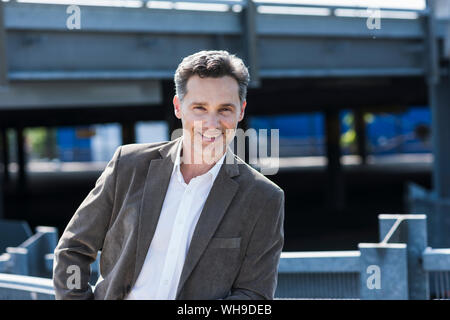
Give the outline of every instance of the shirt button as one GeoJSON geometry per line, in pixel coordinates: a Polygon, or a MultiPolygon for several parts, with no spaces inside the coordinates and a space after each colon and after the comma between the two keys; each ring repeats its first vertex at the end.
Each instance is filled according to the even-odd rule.
{"type": "Polygon", "coordinates": [[[168,285],[169,281],[168,280],[164,280],[164,285],[168,285]]]}

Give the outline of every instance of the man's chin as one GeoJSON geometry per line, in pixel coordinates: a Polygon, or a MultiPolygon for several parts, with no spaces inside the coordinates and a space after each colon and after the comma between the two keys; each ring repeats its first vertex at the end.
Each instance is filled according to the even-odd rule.
{"type": "Polygon", "coordinates": [[[204,144],[201,151],[201,155],[203,159],[213,159],[217,160],[221,158],[226,151],[226,147],[227,146],[222,143],[218,144],[219,143],[215,144],[210,143],[208,144],[204,144]]]}

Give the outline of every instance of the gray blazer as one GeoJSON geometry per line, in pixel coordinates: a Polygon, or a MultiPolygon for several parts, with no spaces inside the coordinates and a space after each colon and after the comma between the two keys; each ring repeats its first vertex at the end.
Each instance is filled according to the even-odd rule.
{"type": "MultiPolygon", "coordinates": [[[[155,231],[173,168],[178,139],[169,142],[126,145],[119,147],[91,191],[79,207],[65,229],[54,252],[53,281],[57,299],[123,299],[130,291],[140,272],[155,231]],[[96,260],[98,250],[101,250],[100,267],[101,279],[93,290],[88,283],[90,276],[90,264],[96,260]],[[81,278],[80,287],[69,289],[67,284],[73,274],[73,265],[79,267],[81,278]]],[[[194,232],[179,282],[176,299],[273,299],[277,281],[278,264],[284,241],[283,225],[284,215],[284,193],[282,189],[245,163],[228,148],[227,155],[208,196],[194,232]]]]}

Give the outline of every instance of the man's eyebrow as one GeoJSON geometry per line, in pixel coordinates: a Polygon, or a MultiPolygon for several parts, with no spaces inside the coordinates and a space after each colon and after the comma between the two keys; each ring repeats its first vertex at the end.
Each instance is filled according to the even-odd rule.
{"type": "Polygon", "coordinates": [[[189,105],[191,106],[196,105],[207,105],[207,103],[205,102],[193,102],[189,105]]]}
{"type": "MultiPolygon", "coordinates": [[[[219,107],[225,107],[227,106],[232,107],[236,109],[236,106],[232,103],[222,103],[224,104],[220,104],[219,107]]],[[[208,103],[204,102],[193,102],[189,105],[191,106],[196,105],[208,105],[208,103]]]]}
{"type": "Polygon", "coordinates": [[[235,108],[237,107],[232,103],[225,103],[220,105],[222,107],[223,107],[227,106],[235,108]]]}

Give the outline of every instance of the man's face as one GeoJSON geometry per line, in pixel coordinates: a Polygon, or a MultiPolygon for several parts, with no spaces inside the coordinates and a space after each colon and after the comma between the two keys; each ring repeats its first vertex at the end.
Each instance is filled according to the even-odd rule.
{"type": "Polygon", "coordinates": [[[230,143],[234,136],[237,125],[243,118],[246,105],[246,101],[244,101],[241,107],[238,91],[238,84],[236,80],[229,76],[217,78],[202,78],[195,75],[189,78],[186,86],[187,92],[181,102],[176,95],[173,100],[175,114],[178,119],[181,119],[184,133],[190,135],[190,141],[186,141],[194,153],[202,152],[216,148],[223,150],[222,153],[226,151],[226,146],[230,143]],[[202,146],[201,150],[193,150],[191,146],[202,146]],[[193,143],[197,140],[197,144],[193,143]]]}

